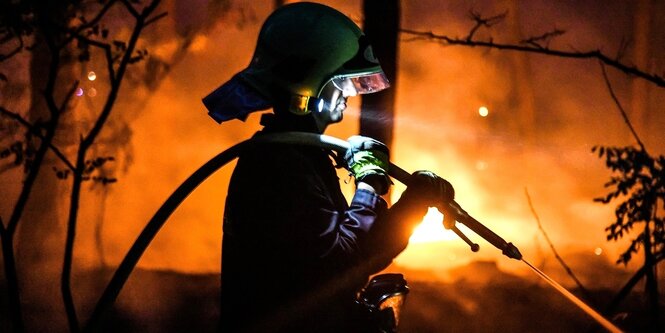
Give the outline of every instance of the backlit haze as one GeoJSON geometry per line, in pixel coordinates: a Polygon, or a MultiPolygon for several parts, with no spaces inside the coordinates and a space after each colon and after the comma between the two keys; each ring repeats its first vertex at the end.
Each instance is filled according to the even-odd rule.
{"type": "MultiPolygon", "coordinates": [[[[594,145],[630,145],[635,144],[607,90],[597,61],[565,59],[476,48],[445,46],[403,34],[401,38],[392,161],[406,170],[429,169],[450,181],[456,189],[456,200],[465,210],[505,239],[517,245],[527,261],[552,268],[557,266],[527,201],[527,192],[542,224],[558,250],[565,254],[584,253],[586,260],[583,265],[602,266],[617,259],[627,243],[606,243],[604,228],[614,220],[613,206],[593,202],[593,198],[607,194],[603,184],[611,177],[602,160],[590,152],[594,145]],[[519,116],[530,110],[535,117],[528,129],[519,116]]],[[[93,267],[101,262],[92,219],[103,218],[103,251],[105,263],[116,266],[154,212],[185,178],[216,154],[250,137],[259,127],[260,114],[252,114],[246,122],[234,120],[218,126],[208,115],[200,99],[248,65],[261,24],[272,9],[273,1],[236,0],[218,20],[194,38],[188,50],[159,84],[133,93],[141,104],[119,104],[115,114],[130,123],[129,143],[119,155],[115,176],[120,180],[109,187],[105,203],[96,194],[85,197],[76,247],[76,267],[93,267]],[[105,207],[101,217],[96,209],[105,207]]],[[[467,14],[471,8],[488,16],[509,10],[507,21],[492,28],[491,35],[498,41],[510,42],[549,31],[556,28],[568,31],[549,45],[553,48],[586,50],[599,49],[614,55],[623,39],[632,39],[634,9],[630,2],[578,1],[522,1],[517,12],[511,6],[514,1],[402,1],[402,27],[460,37],[465,36],[473,25],[467,14]],[[517,27],[509,25],[511,15],[517,15],[517,27]]],[[[141,259],[139,266],[189,272],[220,272],[221,224],[227,184],[233,165],[227,165],[198,188],[173,215],[141,259]]],[[[432,211],[414,234],[411,245],[394,263],[409,270],[430,270],[442,278],[449,277],[445,270],[476,260],[495,260],[499,267],[516,272],[526,267],[506,257],[478,236],[461,226],[466,235],[480,245],[480,252],[472,253],[463,241],[440,225],[441,215],[432,211]]],[[[639,134],[652,155],[663,154],[665,90],[650,86],[644,103],[648,121],[638,125],[639,134]]],[[[168,34],[198,23],[198,10],[173,5],[169,16],[152,28],[151,34],[168,34]]],[[[326,134],[344,139],[358,132],[359,97],[351,98],[342,123],[330,126],[326,134]]],[[[609,68],[617,94],[629,111],[632,104],[632,78],[609,68]]],[[[317,1],[334,6],[361,24],[360,1],[317,1]]],[[[665,43],[652,42],[649,69],[662,72],[665,67],[665,43]]],[[[171,59],[178,43],[162,36],[151,50],[151,56],[171,59]]],[[[349,199],[354,186],[340,170],[341,184],[349,199]]],[[[392,193],[393,203],[405,188],[397,183],[392,193]]],[[[481,30],[477,37],[487,38],[487,30],[481,30]]],[[[79,98],[95,99],[89,94],[79,98]]]]}

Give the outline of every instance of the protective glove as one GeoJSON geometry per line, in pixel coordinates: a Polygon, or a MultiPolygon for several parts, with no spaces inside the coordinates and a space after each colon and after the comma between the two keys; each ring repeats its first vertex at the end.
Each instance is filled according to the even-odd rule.
{"type": "Polygon", "coordinates": [[[354,176],[356,183],[361,182],[365,182],[372,185],[378,194],[382,195],[387,193],[390,185],[392,184],[388,175],[389,159],[389,150],[386,145],[372,138],[361,136],[352,136],[347,140],[350,146],[347,150],[344,157],[346,164],[346,168],[354,176]]]}
{"type": "Polygon", "coordinates": [[[441,211],[445,204],[454,200],[455,194],[453,186],[449,182],[430,171],[420,170],[413,173],[407,185],[404,195],[416,198],[417,200],[421,200],[424,204],[430,207],[438,207],[441,211]]]}

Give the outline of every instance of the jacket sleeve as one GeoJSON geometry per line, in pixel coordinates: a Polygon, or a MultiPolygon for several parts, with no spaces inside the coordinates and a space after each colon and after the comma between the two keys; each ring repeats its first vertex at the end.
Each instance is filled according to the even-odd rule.
{"type": "Polygon", "coordinates": [[[395,257],[405,249],[412,233],[427,211],[427,206],[413,194],[411,189],[407,189],[402,198],[389,209],[386,202],[374,192],[357,189],[348,207],[335,207],[334,202],[330,197],[330,193],[318,178],[304,171],[300,176],[292,177],[292,184],[300,183],[290,190],[302,191],[298,201],[303,204],[295,208],[295,220],[291,221],[298,231],[293,237],[302,237],[298,242],[305,245],[304,251],[309,251],[322,263],[344,267],[358,266],[368,274],[377,272],[389,265],[395,257]]]}
{"type": "MultiPolygon", "coordinates": [[[[385,201],[373,192],[357,190],[349,206],[341,195],[338,177],[324,172],[335,172],[327,159],[324,166],[312,165],[310,159],[298,151],[286,150],[271,150],[245,159],[239,163],[235,177],[240,181],[234,188],[232,201],[243,203],[252,202],[251,207],[244,204],[232,205],[239,208],[230,213],[232,219],[243,221],[234,228],[246,230],[245,234],[259,244],[271,244],[270,248],[282,250],[286,257],[326,266],[344,269],[361,265],[371,272],[386,266],[404,248],[413,229],[407,218],[417,207],[399,201],[389,210],[385,201]]],[[[422,212],[417,219],[423,218],[422,212]]]]}

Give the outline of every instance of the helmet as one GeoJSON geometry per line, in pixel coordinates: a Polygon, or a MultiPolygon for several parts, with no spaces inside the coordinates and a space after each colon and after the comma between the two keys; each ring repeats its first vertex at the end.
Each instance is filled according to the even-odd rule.
{"type": "Polygon", "coordinates": [[[387,88],[389,84],[365,36],[357,25],[345,15],[330,7],[318,3],[299,2],[280,7],[267,18],[261,29],[254,54],[249,66],[238,74],[240,78],[268,99],[274,101],[278,100],[280,94],[289,93],[291,101],[289,110],[297,114],[305,114],[310,112],[316,98],[326,84],[331,83],[340,89],[349,89],[349,81],[354,94],[363,94],[375,92],[387,88]]]}

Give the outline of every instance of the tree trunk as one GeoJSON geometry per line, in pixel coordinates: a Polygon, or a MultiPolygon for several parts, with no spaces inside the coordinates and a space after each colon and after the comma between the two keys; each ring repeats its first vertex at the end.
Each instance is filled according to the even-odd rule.
{"type": "Polygon", "coordinates": [[[645,262],[644,264],[646,276],[645,291],[647,295],[649,311],[649,320],[650,322],[649,327],[655,332],[660,332],[659,327],[659,298],[656,274],[657,265],[653,252],[653,248],[651,240],[650,222],[646,222],[644,233],[644,244],[645,262]]]}
{"type": "Polygon", "coordinates": [[[391,83],[391,88],[379,92],[362,96],[360,124],[360,134],[374,138],[384,143],[390,148],[392,141],[395,100],[397,88],[397,72],[398,38],[400,19],[400,6],[398,0],[365,0],[363,4],[364,20],[364,30],[384,71],[391,83]]]}
{"type": "MultiPolygon", "coordinates": [[[[56,177],[53,168],[62,169],[63,165],[54,156],[51,152],[47,151],[41,161],[34,160],[34,167],[40,170],[29,194],[27,203],[19,221],[15,243],[17,270],[22,293],[22,302],[36,304],[31,314],[54,308],[59,310],[62,305],[58,285],[63,250],[64,230],[59,218],[62,213],[62,204],[67,198],[67,185],[56,177]]],[[[46,105],[46,95],[51,95],[58,108],[76,80],[74,66],[76,62],[68,49],[59,47],[52,49],[46,44],[49,37],[54,44],[59,43],[62,36],[54,32],[39,29],[34,33],[35,41],[30,62],[31,102],[27,120],[33,124],[49,122],[46,126],[54,132],[45,143],[40,139],[33,139],[32,143],[36,149],[43,145],[53,144],[63,149],[66,143],[74,142],[75,133],[56,129],[73,127],[75,115],[61,110],[55,113],[46,105]],[[49,80],[51,76],[55,78],[53,86],[49,89],[49,80]]],[[[35,10],[38,20],[53,20],[57,22],[67,22],[71,16],[65,3],[44,4],[35,10]]],[[[25,330],[42,330],[45,324],[31,319],[26,312],[26,323],[34,326],[25,330]]],[[[48,324],[53,331],[63,329],[61,322],[55,321],[48,324]]]]}

